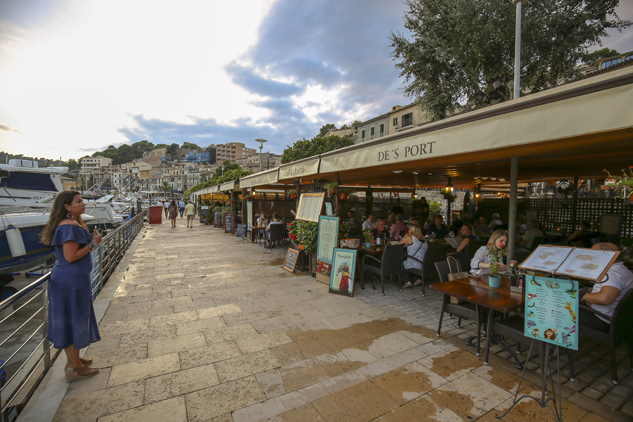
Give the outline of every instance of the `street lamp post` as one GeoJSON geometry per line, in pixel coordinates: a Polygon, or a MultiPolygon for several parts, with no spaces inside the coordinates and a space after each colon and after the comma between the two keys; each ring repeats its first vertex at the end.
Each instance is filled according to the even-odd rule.
{"type": "Polygon", "coordinates": [[[258,171],[262,172],[262,154],[263,144],[268,141],[267,140],[259,138],[254,141],[259,142],[259,147],[260,151],[259,156],[259,160],[260,170],[258,171]]]}
{"type": "Polygon", "coordinates": [[[515,37],[515,52],[514,75],[514,95],[513,99],[516,99],[520,97],[520,73],[521,67],[520,65],[521,47],[522,3],[523,0],[512,0],[516,7],[515,37]]]}

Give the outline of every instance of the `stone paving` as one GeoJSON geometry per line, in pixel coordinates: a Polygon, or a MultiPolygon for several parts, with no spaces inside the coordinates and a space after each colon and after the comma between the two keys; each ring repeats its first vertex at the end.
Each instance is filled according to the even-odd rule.
{"type": "MultiPolygon", "coordinates": [[[[423,298],[419,289],[400,292],[390,285],[384,297],[369,287],[352,298],[329,294],[327,288],[305,273],[292,274],[282,269],[283,251],[264,252],[262,247],[208,226],[186,229],[181,219],[175,230],[167,223],[148,227],[100,323],[102,341],[89,347],[87,354],[102,371],[96,377],[72,383],[56,412],[53,421],[193,421],[199,422],[254,421],[343,421],[468,420],[493,421],[510,407],[520,378],[508,357],[492,355],[488,366],[462,341],[472,330],[472,322],[457,328],[456,319],[446,319],[441,338],[435,337],[440,297],[429,289],[423,298]]],[[[630,420],[631,367],[624,367],[622,384],[612,389],[623,388],[624,403],[612,411],[597,393],[593,399],[585,392],[587,385],[608,385],[602,371],[603,349],[594,347],[588,356],[595,365],[585,365],[583,373],[594,367],[602,367],[580,388],[562,386],[564,421],[630,420]]],[[[550,412],[531,401],[522,401],[503,419],[516,422],[553,420],[550,412]]],[[[539,373],[528,371],[520,392],[540,394],[539,373]]]]}

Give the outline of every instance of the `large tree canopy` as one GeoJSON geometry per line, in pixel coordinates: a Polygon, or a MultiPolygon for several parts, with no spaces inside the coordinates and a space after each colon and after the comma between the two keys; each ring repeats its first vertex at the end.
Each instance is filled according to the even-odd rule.
{"type": "Polygon", "coordinates": [[[305,139],[296,141],[292,146],[288,146],[284,151],[281,160],[282,163],[287,163],[319,154],[354,144],[353,139],[336,136],[323,137],[317,136],[311,140],[307,140],[305,139]]]}
{"type": "MultiPolygon", "coordinates": [[[[494,90],[494,83],[511,84],[514,70],[515,7],[510,0],[404,0],[409,9],[405,14],[405,27],[412,33],[412,41],[403,34],[392,32],[389,37],[396,65],[406,82],[405,94],[416,99],[435,121],[459,110],[471,110],[485,105],[485,96],[494,90]]],[[[608,28],[623,29],[632,23],[620,19],[614,11],[620,0],[530,0],[522,2],[521,90],[535,92],[579,78],[578,64],[587,53],[590,46],[600,44],[600,37],[605,35],[608,28]]],[[[509,99],[513,89],[507,89],[504,96],[509,99]]]]}

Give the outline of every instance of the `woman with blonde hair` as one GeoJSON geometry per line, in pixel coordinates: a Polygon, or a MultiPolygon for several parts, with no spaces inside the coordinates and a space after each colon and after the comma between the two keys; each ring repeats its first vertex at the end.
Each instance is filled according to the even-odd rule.
{"type": "MultiPolygon", "coordinates": [[[[490,237],[487,245],[480,247],[475,254],[471,261],[471,273],[478,274],[478,275],[490,273],[490,258],[489,254],[491,250],[497,252],[501,249],[503,249],[507,252],[508,237],[505,230],[495,230],[490,237]]],[[[500,262],[500,268],[505,268],[506,266],[504,263],[500,262]]],[[[512,260],[510,265],[516,265],[517,261],[512,260]]]]}
{"type": "Polygon", "coordinates": [[[412,286],[419,286],[424,282],[420,279],[416,280],[413,284],[409,281],[408,269],[423,269],[422,262],[428,246],[424,239],[421,229],[416,225],[409,224],[408,229],[408,233],[397,243],[406,245],[408,256],[416,258],[416,260],[408,259],[403,261],[403,271],[402,271],[404,283],[402,288],[408,288],[412,286]]]}
{"type": "Polygon", "coordinates": [[[54,247],[57,260],[51,274],[49,284],[49,314],[47,339],[58,349],[64,349],[67,359],[65,373],[67,382],[87,378],[97,374],[100,369],[88,367],[93,361],[80,358],[79,351],[100,339],[92,302],[92,294],[90,277],[92,270],[92,260],[91,253],[103,239],[96,229],[91,234],[80,217],[85,210],[85,204],[80,194],[75,191],[65,191],[58,194],[52,206],[49,220],[41,235],[41,239],[44,244],[54,247]]]}

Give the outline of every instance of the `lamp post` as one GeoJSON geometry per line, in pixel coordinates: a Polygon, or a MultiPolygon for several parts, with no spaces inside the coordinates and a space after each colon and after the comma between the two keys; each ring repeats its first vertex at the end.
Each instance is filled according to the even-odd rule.
{"type": "Polygon", "coordinates": [[[513,99],[516,99],[520,97],[520,73],[521,65],[520,67],[521,45],[521,31],[522,9],[522,0],[512,0],[516,7],[515,35],[515,52],[514,75],[514,95],[513,99]]]}
{"type": "Polygon", "coordinates": [[[267,140],[259,138],[254,141],[259,142],[259,148],[260,150],[259,157],[260,173],[262,170],[262,154],[263,144],[268,141],[267,140]]]}

